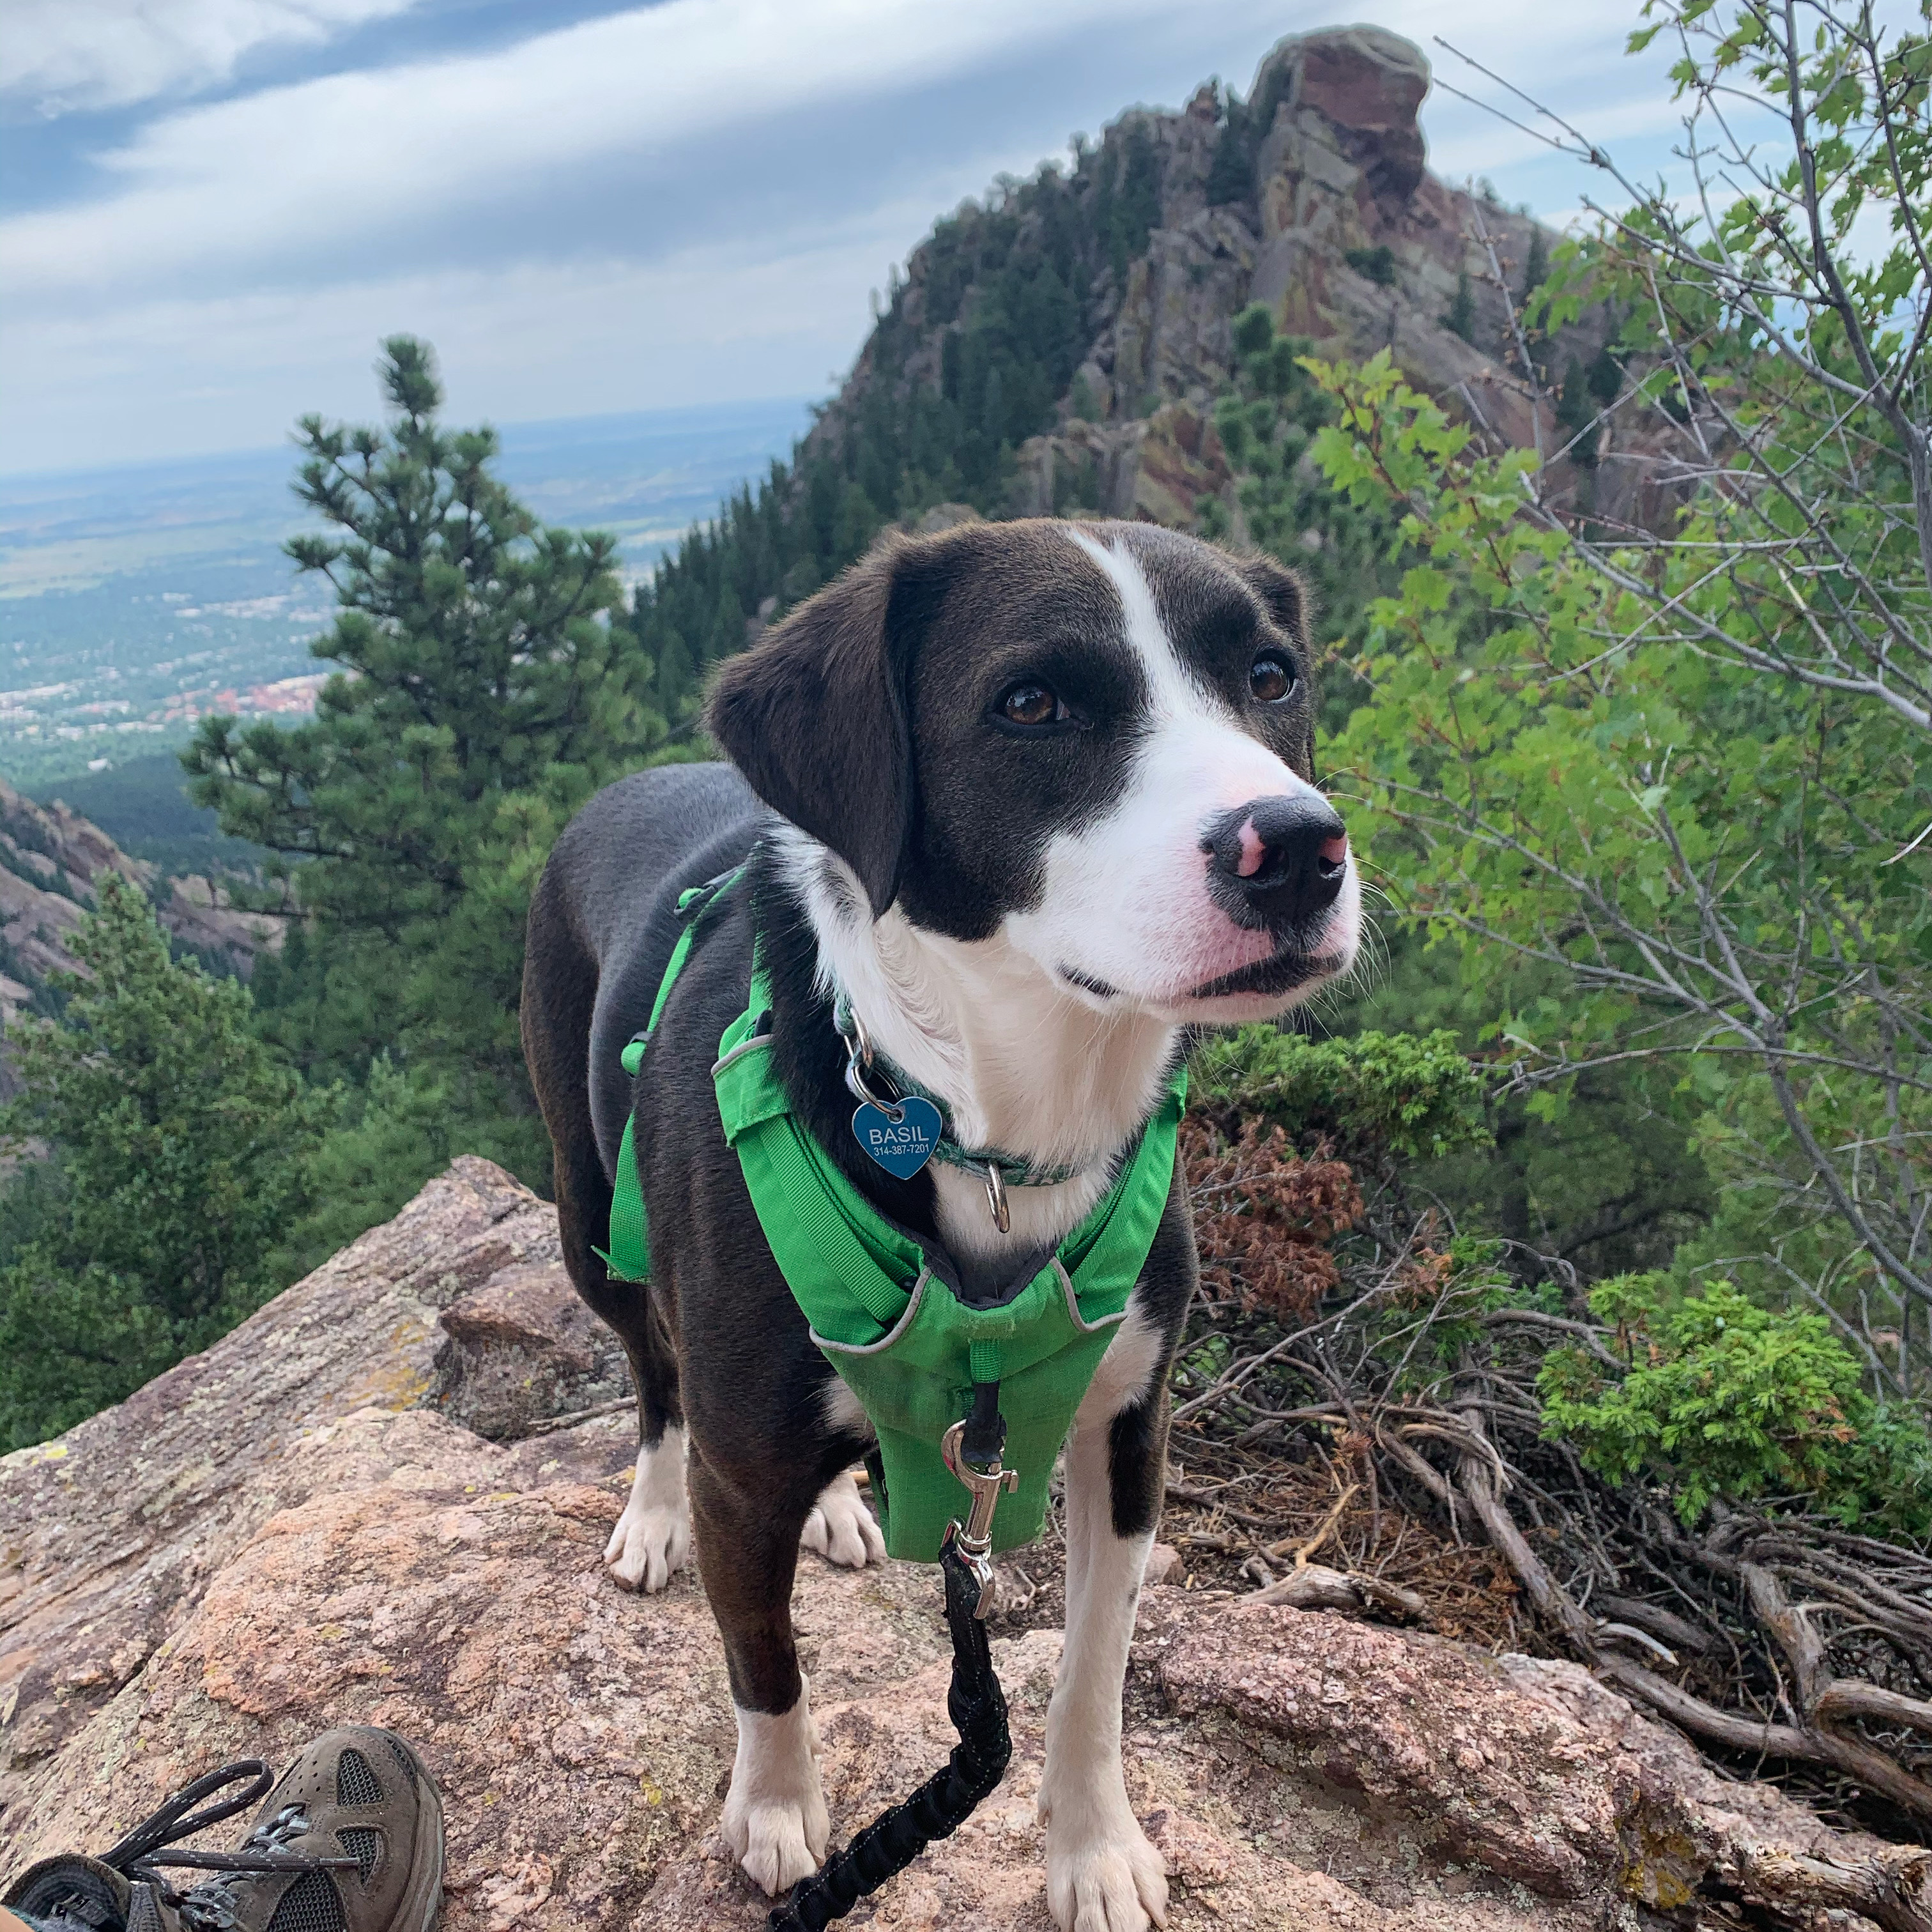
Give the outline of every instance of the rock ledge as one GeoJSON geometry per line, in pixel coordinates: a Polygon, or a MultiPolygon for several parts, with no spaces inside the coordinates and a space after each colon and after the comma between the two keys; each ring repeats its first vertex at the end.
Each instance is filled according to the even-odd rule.
{"type": "MultiPolygon", "coordinates": [[[[447,1793],[451,1835],[447,1932],[554,1928],[754,1928],[768,1908],[733,1867],[716,1830],[734,1739],[721,1652],[700,1592],[688,1576],[658,1599],[626,1598],[603,1574],[600,1553],[629,1478],[629,1418],[613,1415],[519,1442],[492,1442],[439,1412],[453,1342],[471,1352],[470,1394],[492,1394],[491,1426],[514,1426],[530,1402],[584,1390],[602,1366],[559,1284],[551,1210],[487,1162],[464,1159],[406,1208],[212,1348],[58,1441],[0,1461],[0,1871],[56,1846],[101,1844],[176,1785],[229,1756],[285,1757],[331,1723],[386,1724],[415,1739],[447,1793]],[[522,1335],[529,1372],[504,1367],[522,1335]]],[[[1878,1848],[1832,1832],[1771,1788],[1721,1783],[1684,1743],[1574,1666],[1482,1655],[1432,1639],[1162,1586],[1148,1592],[1129,1688],[1126,1756],[1132,1801],[1176,1873],[1172,1924],[1340,1932],[1489,1932],[1697,1924],[1697,1898],[1772,1854],[1852,1861],[1878,1848]]],[[[796,1601],[836,1832],[848,1835],[931,1771],[948,1750],[944,1632],[934,1574],[906,1564],[853,1575],[806,1558],[796,1601]]],[[[1047,1932],[1040,1832],[1032,1818],[1058,1633],[1036,1629],[995,1642],[1015,1719],[1014,1768],[988,1804],[852,1922],[1047,1932]]]]}

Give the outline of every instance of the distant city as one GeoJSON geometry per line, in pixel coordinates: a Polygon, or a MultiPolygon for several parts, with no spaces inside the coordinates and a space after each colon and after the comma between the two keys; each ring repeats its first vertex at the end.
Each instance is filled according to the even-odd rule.
{"type": "MultiPolygon", "coordinates": [[[[326,584],[296,577],[280,546],[290,533],[317,526],[289,492],[298,456],[292,447],[104,471],[0,477],[0,775],[28,792],[185,742],[198,718],[215,713],[296,718],[310,712],[327,675],[308,649],[332,617],[326,584]]],[[[779,400],[503,427],[500,474],[547,522],[611,531],[619,538],[625,573],[634,580],[737,485],[785,456],[810,419],[803,402],[779,400]]]]}

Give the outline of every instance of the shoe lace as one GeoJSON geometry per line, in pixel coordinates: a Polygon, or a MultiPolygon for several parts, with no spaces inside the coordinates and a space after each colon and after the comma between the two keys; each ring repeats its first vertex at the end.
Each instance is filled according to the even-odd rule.
{"type": "Polygon", "coordinates": [[[136,1882],[152,1886],[168,1906],[178,1909],[189,1932],[229,1932],[236,1923],[236,1905],[232,1888],[245,1877],[360,1867],[354,1856],[318,1856],[283,1849],[309,1830],[308,1815],[300,1803],[290,1803],[256,1826],[235,1852],[172,1849],[181,1840],[259,1804],[274,1786],[274,1772],[265,1761],[238,1760],[207,1774],[176,1794],[103,1856],[103,1862],[136,1882]],[[184,1894],[176,1890],[161,1872],[164,1867],[194,1868],[217,1874],[184,1894]],[[196,1809],[218,1792],[245,1782],[248,1788],[239,1795],[196,1809]]]}

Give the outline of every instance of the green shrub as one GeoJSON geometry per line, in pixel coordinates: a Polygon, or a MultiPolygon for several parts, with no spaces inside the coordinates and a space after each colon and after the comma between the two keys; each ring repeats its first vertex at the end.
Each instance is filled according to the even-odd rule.
{"type": "Polygon", "coordinates": [[[1297,1134],[1312,1133],[1332,1141],[1345,1154],[1384,1155],[1410,1162],[1488,1142],[1484,1078],[1445,1029],[1422,1035],[1364,1032],[1345,1039],[1316,1040],[1267,1024],[1254,1024],[1211,1040],[1198,1052],[1195,1066],[1196,1096],[1240,1112],[1278,1119],[1297,1134]]]}
{"type": "Polygon", "coordinates": [[[1386,244],[1372,247],[1363,247],[1347,250],[1344,258],[1348,266],[1372,282],[1382,286],[1392,286],[1396,278],[1396,266],[1393,251],[1386,244]]]}
{"type": "Polygon", "coordinates": [[[1802,1498],[1846,1524],[1910,1535],[1932,1534],[1932,1438],[1917,1418],[1874,1401],[1862,1389],[1859,1365],[1820,1313],[1763,1309],[1725,1282],[1690,1297],[1673,1298],[1665,1275],[1616,1276],[1592,1292],[1592,1310],[1614,1326],[1630,1367],[1618,1381],[1595,1358],[1568,1346],[1552,1350],[1538,1378],[1546,1436],[1572,1441],[1586,1466],[1613,1484],[1647,1479],[1669,1490],[1680,1520],[1694,1525],[1717,1498],[1738,1502],[1802,1498]]]}

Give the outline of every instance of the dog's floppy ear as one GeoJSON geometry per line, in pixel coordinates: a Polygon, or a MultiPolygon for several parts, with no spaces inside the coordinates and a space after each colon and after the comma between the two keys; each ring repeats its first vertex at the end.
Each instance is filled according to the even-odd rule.
{"type": "Polygon", "coordinates": [[[1235,567],[1268,610],[1272,620],[1304,650],[1305,674],[1310,668],[1306,661],[1310,644],[1310,598],[1304,580],[1298,573],[1264,554],[1238,559],[1235,567]]]}
{"type": "Polygon", "coordinates": [[[710,695],[706,728],[763,801],[842,857],[858,876],[876,919],[893,903],[912,825],[914,776],[905,696],[904,638],[893,636],[893,591],[904,543],[890,539],[788,616],[764,640],[724,666],[710,695]]]}

